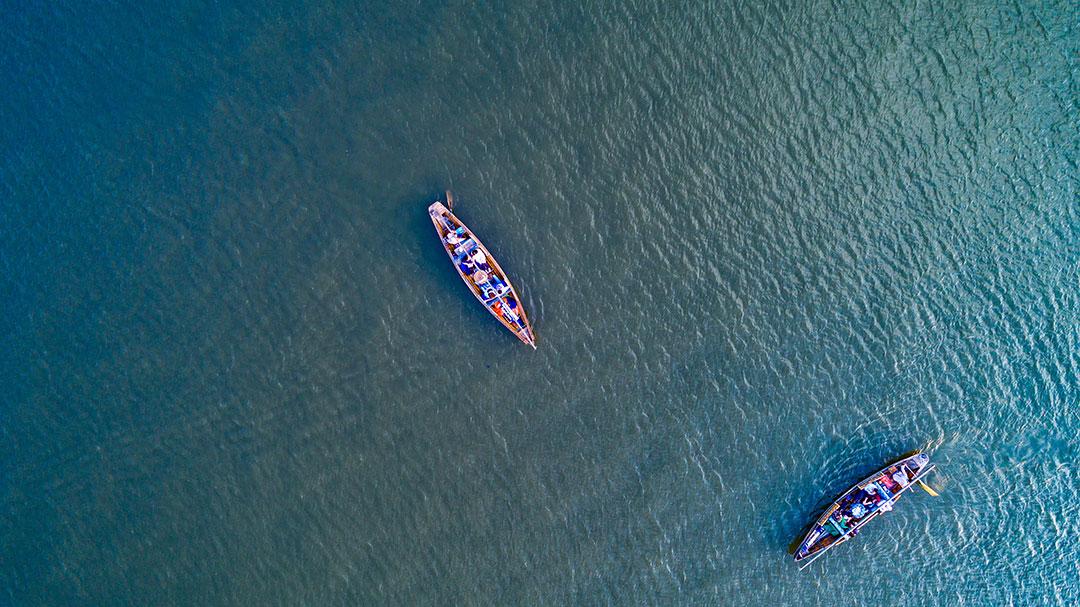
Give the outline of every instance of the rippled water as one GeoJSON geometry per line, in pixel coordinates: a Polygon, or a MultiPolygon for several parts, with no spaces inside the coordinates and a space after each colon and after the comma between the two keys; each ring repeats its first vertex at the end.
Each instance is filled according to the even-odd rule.
{"type": "Polygon", "coordinates": [[[0,361],[0,602],[8,604],[403,604],[1074,605],[1080,602],[1078,423],[1080,356],[1080,206],[1077,193],[1078,9],[1069,3],[651,3],[632,1],[482,6],[420,2],[389,6],[292,2],[252,9],[216,4],[10,6],[0,33],[6,93],[0,96],[0,260],[5,342],[0,361]],[[942,497],[915,496],[801,574],[785,550],[833,496],[895,456],[921,446],[940,466],[931,481],[942,497]],[[457,192],[457,211],[497,255],[525,298],[541,347],[534,353],[497,325],[466,291],[440,251],[424,210],[447,187],[457,192]]]}

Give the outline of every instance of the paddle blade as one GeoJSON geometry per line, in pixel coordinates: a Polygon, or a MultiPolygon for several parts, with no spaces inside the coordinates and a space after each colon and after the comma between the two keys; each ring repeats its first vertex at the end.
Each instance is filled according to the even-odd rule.
{"type": "Polygon", "coordinates": [[[938,497],[940,495],[921,480],[917,480],[919,486],[930,495],[934,497],[938,497]]]}

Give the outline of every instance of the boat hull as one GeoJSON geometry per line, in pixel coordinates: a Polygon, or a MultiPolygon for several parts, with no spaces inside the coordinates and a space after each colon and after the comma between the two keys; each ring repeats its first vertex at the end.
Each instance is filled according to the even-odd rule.
{"type": "Polygon", "coordinates": [[[522,301],[506,274],[491,253],[468,227],[441,202],[437,201],[428,207],[428,213],[444,250],[450,258],[453,266],[462,280],[477,299],[502,325],[524,343],[536,349],[536,341],[522,301]],[[447,241],[452,232],[459,242],[447,241]],[[476,258],[484,259],[478,264],[472,262],[476,258]]]}
{"type": "Polygon", "coordinates": [[[916,452],[878,471],[854,485],[832,503],[822,516],[814,523],[795,551],[794,558],[805,566],[828,550],[853,538],[865,524],[884,513],[890,511],[901,495],[917,483],[934,468],[928,456],[921,452],[916,452]]]}

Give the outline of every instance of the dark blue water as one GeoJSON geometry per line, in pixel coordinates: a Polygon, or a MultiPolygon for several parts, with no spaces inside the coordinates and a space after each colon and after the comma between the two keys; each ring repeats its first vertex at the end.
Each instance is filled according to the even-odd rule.
{"type": "Polygon", "coordinates": [[[0,603],[16,605],[420,604],[1073,605],[1079,603],[1080,261],[1078,10],[1071,3],[681,4],[633,1],[481,7],[468,3],[283,3],[246,8],[217,3],[129,4],[27,3],[8,6],[0,30],[0,329],[0,603]],[[890,514],[800,574],[785,548],[835,495],[891,458],[917,447],[932,453],[940,498],[911,494],[890,514]],[[471,298],[441,252],[424,209],[445,188],[457,192],[457,213],[485,240],[522,293],[540,343],[536,353],[516,341],[471,298]]]}

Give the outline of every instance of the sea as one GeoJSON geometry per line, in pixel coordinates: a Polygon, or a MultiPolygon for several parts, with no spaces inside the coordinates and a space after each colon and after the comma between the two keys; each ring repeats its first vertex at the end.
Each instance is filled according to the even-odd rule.
{"type": "Polygon", "coordinates": [[[0,44],[0,606],[398,605],[1076,606],[1080,593],[1080,7],[1069,1],[655,1],[649,0],[162,2],[4,2],[0,44]],[[932,456],[934,497],[916,488],[854,539],[799,572],[788,548],[840,492],[899,456],[920,448],[932,456]],[[500,326],[468,292],[441,249],[425,208],[451,189],[457,214],[481,237],[515,284],[539,340],[535,352],[500,326]]]}

